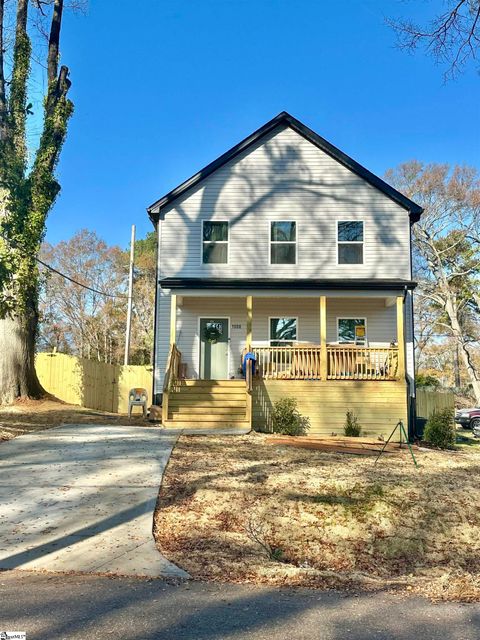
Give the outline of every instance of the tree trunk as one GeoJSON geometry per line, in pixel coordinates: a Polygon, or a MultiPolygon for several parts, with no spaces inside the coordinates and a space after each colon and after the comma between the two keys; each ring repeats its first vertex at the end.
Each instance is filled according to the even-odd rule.
{"type": "Polygon", "coordinates": [[[457,315],[457,307],[451,295],[447,292],[445,299],[445,309],[449,317],[451,329],[457,346],[460,352],[460,356],[466,369],[469,380],[472,386],[473,393],[477,404],[480,405],[480,380],[478,376],[478,371],[474,365],[470,351],[465,341],[463,331],[457,315]]]}
{"type": "Polygon", "coordinates": [[[460,366],[459,355],[459,351],[458,342],[455,346],[454,357],[454,384],[457,389],[461,387],[460,366]]]}
{"type": "Polygon", "coordinates": [[[35,340],[38,318],[35,311],[31,310],[21,317],[17,316],[0,319],[0,362],[0,404],[12,404],[18,397],[40,398],[47,395],[39,382],[34,366],[35,340]]]}

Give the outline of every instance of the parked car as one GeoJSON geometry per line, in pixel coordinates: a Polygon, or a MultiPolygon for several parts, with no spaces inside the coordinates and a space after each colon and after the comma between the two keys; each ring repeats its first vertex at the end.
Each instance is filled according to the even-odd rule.
{"type": "Polygon", "coordinates": [[[458,411],[455,417],[455,422],[459,424],[464,428],[468,429],[472,429],[476,437],[480,437],[480,408],[472,408],[458,411]]]}

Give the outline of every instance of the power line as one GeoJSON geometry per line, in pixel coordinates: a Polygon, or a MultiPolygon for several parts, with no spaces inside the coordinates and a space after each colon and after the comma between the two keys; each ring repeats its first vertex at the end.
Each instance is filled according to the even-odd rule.
{"type": "MultiPolygon", "coordinates": [[[[85,289],[90,291],[107,297],[114,298],[128,299],[128,296],[120,294],[111,294],[94,288],[84,284],[61,272],[50,265],[46,263],[37,257],[35,257],[35,260],[44,267],[52,272],[77,285],[85,289]]],[[[15,247],[10,240],[9,240],[2,234],[0,237],[13,249],[18,249],[18,247],[15,247]]]]}
{"type": "Polygon", "coordinates": [[[113,298],[117,298],[128,299],[128,296],[120,294],[112,294],[105,292],[99,290],[84,284],[83,284],[61,272],[44,262],[38,258],[35,258],[37,262],[46,268],[55,273],[59,275],[69,281],[83,288],[98,294],[113,298]]]}

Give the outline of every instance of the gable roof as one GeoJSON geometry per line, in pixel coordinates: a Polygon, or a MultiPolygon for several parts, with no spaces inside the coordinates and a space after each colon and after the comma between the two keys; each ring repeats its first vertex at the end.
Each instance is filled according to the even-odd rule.
{"type": "Polygon", "coordinates": [[[168,205],[188,190],[254,144],[274,129],[282,125],[292,129],[347,168],[362,178],[408,211],[412,223],[418,221],[424,209],[405,196],[383,180],[374,174],[291,115],[283,111],[250,135],[195,174],[152,204],[146,209],[153,224],[158,221],[160,209],[168,205]]]}

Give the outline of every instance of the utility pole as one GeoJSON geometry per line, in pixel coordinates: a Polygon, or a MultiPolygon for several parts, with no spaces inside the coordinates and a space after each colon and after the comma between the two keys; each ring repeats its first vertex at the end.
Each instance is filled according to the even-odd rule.
{"type": "Polygon", "coordinates": [[[133,300],[133,284],[134,262],[135,229],[135,225],[132,225],[131,234],[130,252],[129,273],[128,299],[126,333],[125,344],[124,365],[128,365],[129,358],[131,327],[132,306],[133,300]]]}

